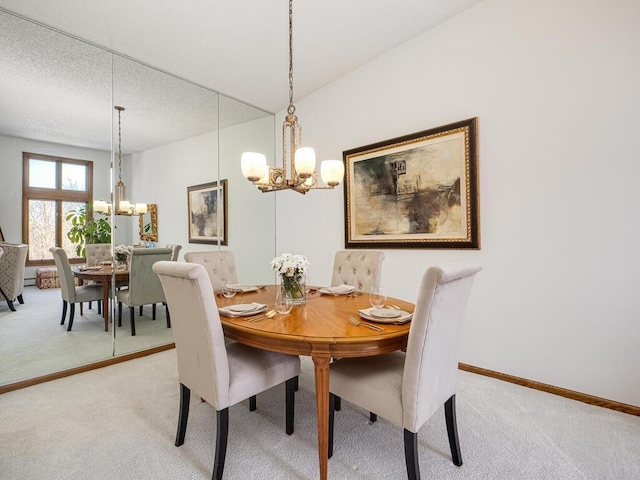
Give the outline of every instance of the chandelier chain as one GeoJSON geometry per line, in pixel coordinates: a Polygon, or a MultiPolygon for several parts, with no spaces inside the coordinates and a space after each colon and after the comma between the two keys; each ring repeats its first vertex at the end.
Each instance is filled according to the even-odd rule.
{"type": "Polygon", "coordinates": [[[287,113],[291,115],[295,113],[295,107],[293,103],[293,13],[292,0],[289,0],[289,105],[287,109],[287,113]]]}
{"type": "Polygon", "coordinates": [[[122,179],[121,170],[121,160],[122,156],[121,151],[121,113],[124,108],[122,107],[115,107],[118,112],[118,169],[119,181],[123,180],[122,179]]]}

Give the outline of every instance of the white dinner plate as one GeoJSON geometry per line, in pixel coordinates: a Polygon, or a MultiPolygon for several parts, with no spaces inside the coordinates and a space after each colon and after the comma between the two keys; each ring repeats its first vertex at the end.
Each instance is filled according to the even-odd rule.
{"type": "Polygon", "coordinates": [[[379,309],[370,308],[357,311],[360,317],[371,322],[379,323],[396,324],[403,324],[412,320],[413,314],[402,310],[395,310],[399,315],[389,318],[385,318],[377,316],[372,315],[371,311],[379,309]]]}

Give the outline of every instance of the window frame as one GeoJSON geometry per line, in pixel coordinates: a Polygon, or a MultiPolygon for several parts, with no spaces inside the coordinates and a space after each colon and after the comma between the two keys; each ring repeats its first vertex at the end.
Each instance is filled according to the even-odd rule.
{"type": "MultiPolygon", "coordinates": [[[[67,202],[83,203],[87,206],[93,199],[93,161],[48,155],[30,152],[23,152],[23,170],[22,175],[23,179],[22,212],[22,240],[24,244],[29,244],[29,200],[54,201],[56,204],[55,232],[56,246],[62,245],[62,240],[64,217],[62,210],[62,203],[67,202]],[[56,188],[29,187],[30,170],[29,159],[49,161],[56,163],[56,188]],[[64,163],[68,164],[83,165],[86,169],[86,177],[85,181],[86,191],[62,190],[62,167],[64,163]]],[[[54,265],[54,260],[31,260],[28,253],[26,266],[35,266],[54,265]]],[[[80,257],[69,258],[71,263],[84,263],[84,259],[80,257]]],[[[92,211],[87,208],[87,221],[92,219],[92,211]]]]}

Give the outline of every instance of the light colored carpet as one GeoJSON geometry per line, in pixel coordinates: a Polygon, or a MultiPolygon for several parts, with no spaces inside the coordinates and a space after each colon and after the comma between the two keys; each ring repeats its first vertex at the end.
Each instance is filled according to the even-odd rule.
{"type": "MultiPolygon", "coordinates": [[[[0,395],[0,478],[13,480],[36,479],[207,479],[211,477],[215,436],[215,412],[211,406],[193,397],[185,444],[177,449],[174,443],[179,398],[175,349],[151,356],[0,395]]],[[[640,418],[588,405],[461,371],[457,398],[458,422],[464,464],[458,469],[451,462],[442,410],[420,430],[419,450],[422,479],[501,479],[528,480],[595,479],[640,479],[640,418]]],[[[246,402],[230,408],[230,430],[225,479],[318,479],[313,368],[308,358],[303,358],[303,371],[296,399],[296,432],[290,437],[284,433],[284,385],[259,395],[257,412],[249,412],[246,402]]],[[[381,418],[374,424],[368,424],[368,413],[343,401],[343,410],[336,413],[335,455],[329,462],[329,479],[406,479],[401,431],[381,418]]]]}
{"type": "MultiPolygon", "coordinates": [[[[0,385],[35,377],[105,359],[111,357],[114,350],[112,327],[105,333],[103,317],[97,314],[97,304],[93,301],[93,310],[88,309],[88,303],[84,304],[84,315],[80,316],[77,304],[72,331],[67,333],[67,324],[60,325],[62,302],[60,289],[39,289],[32,286],[25,288],[24,296],[25,304],[16,304],[16,312],[11,312],[5,302],[0,302],[0,385]]],[[[129,313],[126,307],[123,308],[123,326],[116,330],[115,349],[116,356],[155,346],[173,342],[172,330],[166,328],[165,308],[158,304],[156,321],[151,321],[151,306],[144,307],[144,316],[140,319],[136,308],[136,336],[130,336],[129,313]]]]}

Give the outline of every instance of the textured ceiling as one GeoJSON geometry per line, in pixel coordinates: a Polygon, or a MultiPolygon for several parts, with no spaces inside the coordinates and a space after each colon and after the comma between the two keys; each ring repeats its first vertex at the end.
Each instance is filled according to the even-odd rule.
{"type": "MultiPolygon", "coordinates": [[[[169,0],[0,0],[0,7],[27,17],[92,43],[123,54],[271,112],[283,110],[288,102],[288,25],[288,2],[284,0],[192,0],[188,2],[169,0]]],[[[482,0],[294,0],[294,58],[295,100],[303,97],[468,8],[482,0]]],[[[111,118],[86,120],[87,115],[75,115],[88,106],[98,118],[105,100],[97,95],[109,81],[107,62],[95,59],[108,54],[87,45],[72,47],[71,54],[55,55],[68,47],[59,35],[32,36],[22,30],[19,42],[7,42],[8,33],[0,30],[1,65],[0,133],[17,135],[28,126],[43,133],[57,123],[59,131],[65,122],[71,122],[70,135],[86,139],[89,129],[98,127],[104,120],[109,130],[111,118]],[[76,75],[59,75],[70,68],[76,75]],[[24,55],[25,44],[34,55],[24,55]],[[40,107],[29,113],[31,103],[40,107]],[[45,107],[50,109],[51,115],[42,114],[45,107]],[[21,115],[18,103],[27,111],[21,115]],[[11,92],[10,99],[5,99],[5,91],[11,92]],[[46,82],[56,77],[54,86],[46,82]]],[[[199,96],[208,97],[206,91],[198,93],[188,88],[186,92],[164,99],[166,111],[175,111],[176,118],[168,118],[158,131],[172,130],[181,125],[208,124],[206,101],[198,102],[199,96]],[[178,105],[203,105],[190,121],[186,107],[178,114],[178,105]]],[[[139,100],[152,112],[159,101],[149,90],[159,93],[163,85],[151,73],[142,69],[128,79],[132,101],[139,100]],[[135,86],[153,85],[158,88],[139,90],[135,86]],[[148,94],[146,100],[139,97],[143,93],[148,94]]],[[[235,105],[240,111],[229,112],[228,118],[261,113],[235,105]]]]}

